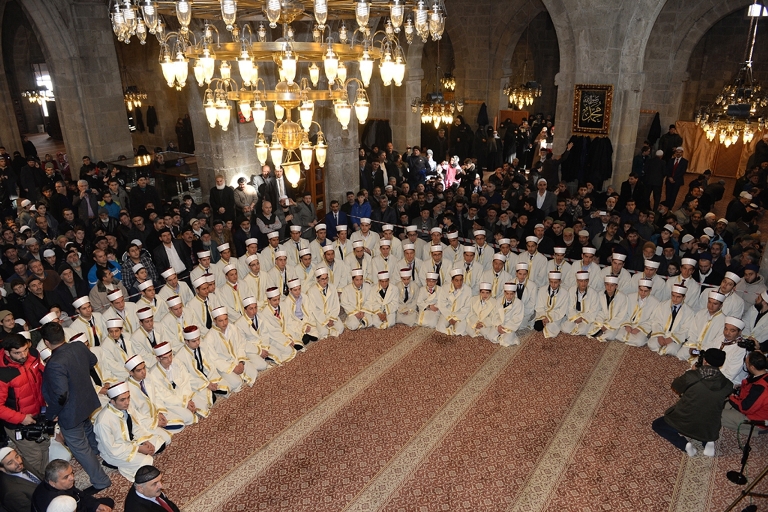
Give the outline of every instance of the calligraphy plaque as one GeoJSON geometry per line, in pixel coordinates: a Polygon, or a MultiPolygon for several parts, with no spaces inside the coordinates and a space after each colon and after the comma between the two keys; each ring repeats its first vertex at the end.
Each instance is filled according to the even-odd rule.
{"type": "Polygon", "coordinates": [[[596,85],[576,84],[575,88],[573,114],[573,133],[605,135],[609,134],[613,85],[596,85]]]}

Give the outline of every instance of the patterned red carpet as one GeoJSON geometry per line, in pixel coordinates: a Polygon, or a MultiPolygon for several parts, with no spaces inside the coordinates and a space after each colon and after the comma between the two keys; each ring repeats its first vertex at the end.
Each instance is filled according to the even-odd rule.
{"type": "MultiPolygon", "coordinates": [[[[565,336],[553,342],[535,334],[523,338],[522,346],[504,349],[479,339],[446,337],[430,330],[398,327],[379,332],[352,333],[316,344],[294,361],[260,376],[254,387],[216,405],[211,418],[176,435],[168,452],[156,457],[156,464],[166,472],[167,493],[186,511],[486,510],[491,511],[723,511],[741,489],[726,480],[725,471],[738,468],[741,455],[734,433],[725,433],[718,444],[718,456],[690,458],[653,434],[649,423],[676,399],[669,387],[672,379],[686,369],[684,363],[623,345],[565,336]]],[[[748,474],[751,478],[768,463],[768,436],[756,436],[748,474]]],[[[129,484],[113,471],[109,495],[121,502],[129,484]]]]}

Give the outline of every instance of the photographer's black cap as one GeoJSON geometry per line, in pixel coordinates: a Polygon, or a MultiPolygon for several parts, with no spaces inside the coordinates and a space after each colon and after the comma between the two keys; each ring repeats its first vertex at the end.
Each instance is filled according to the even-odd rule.
{"type": "Polygon", "coordinates": [[[161,475],[161,471],[155,467],[151,465],[144,465],[138,469],[135,475],[135,483],[142,484],[150,481],[161,475]]]}
{"type": "Polygon", "coordinates": [[[704,358],[707,363],[711,366],[719,368],[725,363],[726,357],[726,353],[722,350],[715,348],[710,348],[704,352],[704,358]]]}

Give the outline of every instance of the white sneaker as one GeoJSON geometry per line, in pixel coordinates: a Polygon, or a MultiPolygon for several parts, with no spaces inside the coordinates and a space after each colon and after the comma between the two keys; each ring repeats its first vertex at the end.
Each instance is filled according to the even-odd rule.
{"type": "Polygon", "coordinates": [[[689,457],[693,457],[696,456],[697,452],[696,448],[695,448],[690,441],[686,445],[685,450],[689,457]]]}
{"type": "Polygon", "coordinates": [[[713,442],[707,442],[702,453],[706,456],[710,457],[714,457],[715,455],[715,443],[713,442]]]}

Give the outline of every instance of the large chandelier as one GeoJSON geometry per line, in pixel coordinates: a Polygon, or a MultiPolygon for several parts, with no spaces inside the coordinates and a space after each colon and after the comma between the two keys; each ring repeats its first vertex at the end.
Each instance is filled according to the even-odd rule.
{"type": "Polygon", "coordinates": [[[700,108],[695,117],[695,123],[704,130],[709,141],[717,140],[728,147],[741,139],[745,145],[752,141],[756,132],[766,130],[765,111],[768,106],[768,95],[753,76],[753,64],[752,60],[759,16],[753,16],[750,7],[750,29],[747,41],[744,60],[732,81],[723,88],[712,104],[700,108]]]}
{"type": "Polygon", "coordinates": [[[463,112],[463,101],[454,101],[454,92],[456,85],[455,79],[451,73],[446,73],[443,77],[438,79],[440,75],[440,45],[438,40],[437,45],[437,62],[435,68],[435,83],[438,90],[426,94],[424,98],[414,98],[411,103],[411,112],[420,114],[421,120],[423,124],[433,124],[436,130],[442,122],[449,125],[453,122],[453,116],[456,111],[463,112]],[[441,88],[447,89],[445,94],[441,88]]]}

